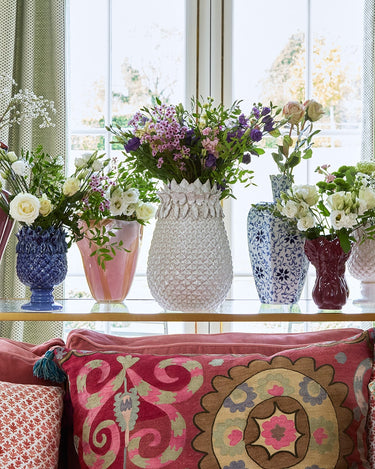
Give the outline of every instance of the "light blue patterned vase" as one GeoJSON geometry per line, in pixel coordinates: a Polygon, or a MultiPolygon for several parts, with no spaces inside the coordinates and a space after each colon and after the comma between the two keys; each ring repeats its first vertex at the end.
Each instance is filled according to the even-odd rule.
{"type": "Polygon", "coordinates": [[[280,193],[290,188],[290,181],[285,175],[272,175],[271,182],[274,202],[264,202],[253,205],[249,212],[247,224],[249,254],[255,283],[260,301],[265,304],[293,304],[299,301],[305,283],[309,262],[304,252],[304,240],[297,231],[292,228],[288,222],[272,214],[271,208],[275,205],[275,201],[280,197],[280,193]]]}

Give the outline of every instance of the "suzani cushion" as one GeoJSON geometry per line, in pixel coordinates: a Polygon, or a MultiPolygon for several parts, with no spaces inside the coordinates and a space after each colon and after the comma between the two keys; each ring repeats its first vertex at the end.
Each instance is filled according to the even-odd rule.
{"type": "Polygon", "coordinates": [[[94,468],[133,469],[142,467],[180,469],[242,469],[255,467],[271,469],[298,468],[331,469],[368,467],[365,428],[368,409],[367,402],[372,363],[372,346],[367,331],[348,340],[319,344],[283,351],[268,357],[261,355],[150,355],[133,353],[76,351],[63,348],[55,350],[55,358],[68,375],[74,414],[75,442],[82,468],[94,468]]]}
{"type": "Polygon", "coordinates": [[[52,469],[57,468],[60,439],[61,420],[63,408],[63,390],[59,387],[36,385],[29,385],[0,382],[0,468],[5,469],[52,469]]]}

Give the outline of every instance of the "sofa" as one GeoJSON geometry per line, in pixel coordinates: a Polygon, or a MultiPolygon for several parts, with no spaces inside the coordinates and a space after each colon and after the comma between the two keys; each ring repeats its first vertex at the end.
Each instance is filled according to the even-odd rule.
{"type": "Polygon", "coordinates": [[[0,338],[0,468],[54,469],[99,468],[235,469],[256,468],[348,469],[375,468],[374,448],[375,436],[375,374],[373,368],[374,330],[347,328],[305,333],[277,334],[228,333],[218,334],[183,334],[124,338],[82,329],[71,331],[66,340],[54,339],[37,346],[0,338]]]}

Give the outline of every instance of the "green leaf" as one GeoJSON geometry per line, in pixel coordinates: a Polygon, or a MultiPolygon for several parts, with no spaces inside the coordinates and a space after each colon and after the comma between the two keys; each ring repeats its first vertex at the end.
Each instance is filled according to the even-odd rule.
{"type": "Polygon", "coordinates": [[[350,251],[351,247],[350,237],[349,236],[346,230],[339,230],[337,233],[337,235],[340,241],[340,244],[344,252],[347,253],[350,251]]]}
{"type": "Polygon", "coordinates": [[[307,149],[302,157],[303,159],[307,159],[311,158],[313,153],[311,149],[308,149],[308,151],[307,149]]]}

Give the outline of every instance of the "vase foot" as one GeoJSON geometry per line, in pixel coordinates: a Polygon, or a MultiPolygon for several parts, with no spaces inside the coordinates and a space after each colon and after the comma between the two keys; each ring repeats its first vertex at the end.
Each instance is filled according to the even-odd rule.
{"type": "Polygon", "coordinates": [[[353,300],[353,304],[364,305],[375,305],[375,282],[367,282],[361,281],[360,288],[361,298],[360,298],[353,300]]]}
{"type": "Polygon", "coordinates": [[[51,303],[45,303],[33,302],[29,301],[31,302],[25,304],[21,306],[21,309],[29,311],[51,311],[62,310],[63,306],[60,304],[55,302],[51,303]]]}
{"type": "Polygon", "coordinates": [[[29,302],[21,306],[21,309],[25,310],[34,311],[53,311],[62,309],[62,305],[55,302],[53,295],[53,288],[31,288],[31,297],[29,302]]]}

